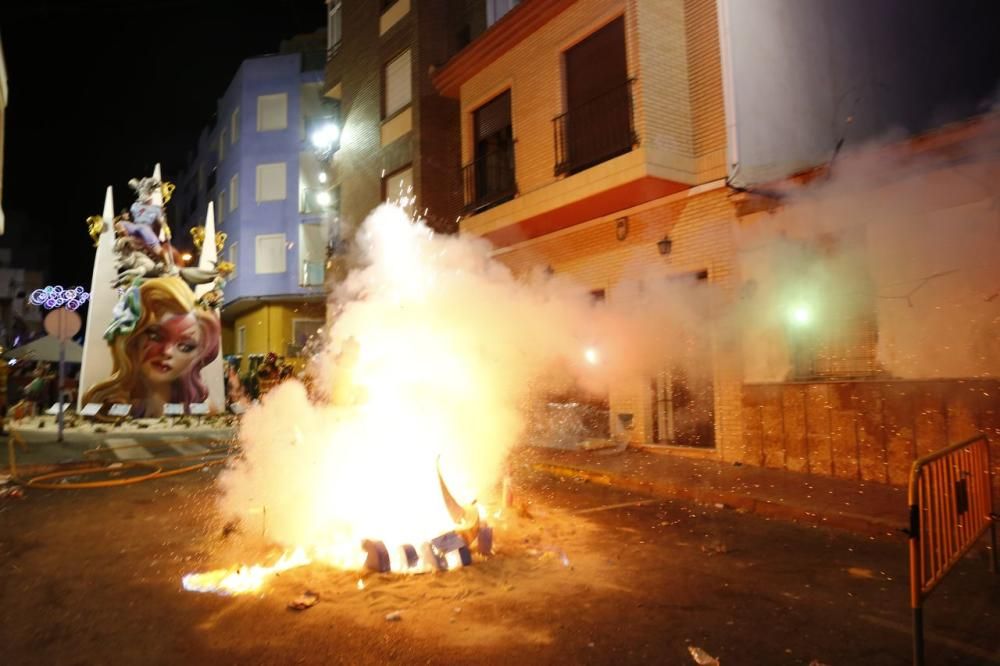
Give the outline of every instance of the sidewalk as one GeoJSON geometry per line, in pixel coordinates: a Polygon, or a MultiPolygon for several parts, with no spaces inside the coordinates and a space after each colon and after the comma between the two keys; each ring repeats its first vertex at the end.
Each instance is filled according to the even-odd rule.
{"type": "Polygon", "coordinates": [[[902,534],[899,530],[908,524],[907,489],[880,484],[810,475],[781,470],[714,461],[693,459],[640,450],[573,451],[525,447],[516,451],[512,459],[516,471],[536,471],[562,477],[577,478],[658,498],[681,499],[709,505],[719,505],[768,517],[845,529],[866,534],[902,534]]]}

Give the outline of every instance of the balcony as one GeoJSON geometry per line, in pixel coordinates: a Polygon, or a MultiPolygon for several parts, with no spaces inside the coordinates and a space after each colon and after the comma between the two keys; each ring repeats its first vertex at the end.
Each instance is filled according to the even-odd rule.
{"type": "Polygon", "coordinates": [[[632,88],[634,79],[629,79],[624,83],[600,95],[575,106],[553,120],[556,152],[555,175],[570,175],[628,152],[639,142],[635,131],[632,88]]]}
{"type": "Polygon", "coordinates": [[[514,147],[511,143],[504,147],[487,152],[462,168],[464,204],[466,213],[481,211],[497,205],[513,198],[517,190],[514,167],[514,147]]]}

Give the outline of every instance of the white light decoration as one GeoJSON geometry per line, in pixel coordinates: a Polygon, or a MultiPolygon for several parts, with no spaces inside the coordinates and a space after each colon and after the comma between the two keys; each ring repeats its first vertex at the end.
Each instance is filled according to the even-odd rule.
{"type": "Polygon", "coordinates": [[[311,142],[316,149],[327,151],[331,149],[334,143],[339,138],[339,128],[333,123],[328,122],[320,126],[311,134],[310,138],[311,142]]]}
{"type": "Polygon", "coordinates": [[[328,178],[327,174],[326,173],[321,171],[318,175],[318,179],[321,184],[325,184],[327,182],[328,178]]]}
{"type": "Polygon", "coordinates": [[[789,314],[790,319],[793,324],[800,326],[807,326],[812,320],[812,314],[808,306],[804,305],[799,305],[792,308],[789,314]]]}
{"type": "Polygon", "coordinates": [[[50,285],[40,289],[34,290],[29,297],[29,303],[50,310],[62,307],[72,311],[77,309],[89,300],[90,294],[81,286],[66,288],[60,285],[50,285]]]}

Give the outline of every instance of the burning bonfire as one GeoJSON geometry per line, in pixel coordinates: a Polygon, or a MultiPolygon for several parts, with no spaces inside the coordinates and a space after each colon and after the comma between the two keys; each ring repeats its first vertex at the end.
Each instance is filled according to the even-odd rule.
{"type": "Polygon", "coordinates": [[[269,566],[255,565],[184,576],[186,590],[238,594],[259,590],[269,576],[315,561],[347,569],[405,572],[441,571],[470,564],[474,554],[490,554],[494,542],[481,499],[494,495],[505,473],[507,454],[524,426],[520,406],[539,373],[569,350],[587,346],[572,331],[585,329],[581,319],[555,328],[546,313],[553,305],[552,293],[522,285],[508,270],[491,260],[487,243],[453,236],[438,236],[394,207],[384,205],[368,219],[356,237],[368,265],[350,274],[334,295],[337,311],[310,368],[308,384],[292,379],[278,386],[244,415],[240,435],[244,456],[220,476],[223,513],[238,518],[245,532],[265,535],[285,548],[285,555],[269,566]]]}

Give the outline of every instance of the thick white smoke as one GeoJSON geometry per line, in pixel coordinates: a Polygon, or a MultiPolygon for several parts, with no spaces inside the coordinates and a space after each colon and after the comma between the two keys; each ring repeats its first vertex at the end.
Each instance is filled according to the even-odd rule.
{"type": "MultiPolygon", "coordinates": [[[[475,238],[436,235],[394,206],[382,206],[370,216],[356,236],[364,267],[351,273],[334,296],[337,311],[311,369],[309,390],[296,380],[281,385],[245,415],[240,435],[245,458],[222,476],[225,511],[262,526],[271,537],[288,546],[306,546],[336,562],[350,564],[362,538],[409,544],[433,537],[452,526],[442,502],[435,471],[438,460],[450,487],[464,502],[490,493],[504,471],[505,457],[524,430],[524,405],[532,391],[554,390],[574,381],[599,391],[616,374],[636,372],[647,349],[661,341],[644,342],[636,321],[612,313],[583,288],[541,272],[527,283],[516,280],[505,267],[491,259],[489,243],[475,238]],[[598,348],[600,360],[596,365],[585,350],[598,348]]],[[[645,297],[638,292],[622,295],[622,302],[640,305],[645,297]]]]}

